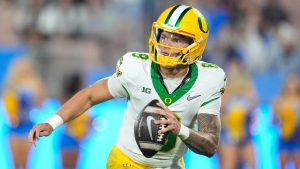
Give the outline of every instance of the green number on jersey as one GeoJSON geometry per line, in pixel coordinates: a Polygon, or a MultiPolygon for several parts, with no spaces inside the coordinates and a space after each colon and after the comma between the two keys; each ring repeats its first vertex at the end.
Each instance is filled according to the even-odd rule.
{"type": "Polygon", "coordinates": [[[138,58],[146,60],[148,59],[148,55],[146,54],[136,53],[132,53],[132,56],[138,58]]]}
{"type": "Polygon", "coordinates": [[[210,63],[203,62],[201,65],[202,67],[207,68],[218,68],[218,66],[214,64],[210,63]]]}

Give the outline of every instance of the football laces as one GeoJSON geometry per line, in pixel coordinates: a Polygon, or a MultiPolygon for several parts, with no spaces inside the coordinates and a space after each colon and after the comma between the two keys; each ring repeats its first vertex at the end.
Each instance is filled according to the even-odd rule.
{"type": "MultiPolygon", "coordinates": [[[[162,134],[158,134],[157,139],[157,141],[162,141],[163,137],[164,137],[165,133],[160,133],[162,134]]],[[[159,126],[159,130],[161,130],[167,127],[167,125],[165,124],[163,124],[159,126]]],[[[166,119],[167,118],[161,117],[159,118],[162,120],[166,119]]]]}

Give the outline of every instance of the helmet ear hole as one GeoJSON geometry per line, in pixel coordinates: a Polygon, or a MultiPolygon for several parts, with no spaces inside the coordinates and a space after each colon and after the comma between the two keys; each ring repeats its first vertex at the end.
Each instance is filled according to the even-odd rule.
{"type": "Polygon", "coordinates": [[[182,63],[185,63],[183,64],[187,63],[187,59],[183,59],[182,63]]]}

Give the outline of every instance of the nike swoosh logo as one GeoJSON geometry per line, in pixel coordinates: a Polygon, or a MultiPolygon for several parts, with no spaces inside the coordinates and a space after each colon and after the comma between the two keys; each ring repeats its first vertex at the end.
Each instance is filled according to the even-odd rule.
{"type": "Polygon", "coordinates": [[[148,116],[146,120],[147,122],[147,126],[148,130],[151,140],[153,140],[152,134],[151,121],[156,119],[153,118],[155,117],[149,116],[148,116]]]}
{"type": "Polygon", "coordinates": [[[187,100],[189,101],[201,96],[201,93],[200,95],[192,96],[188,95],[187,100]]]}

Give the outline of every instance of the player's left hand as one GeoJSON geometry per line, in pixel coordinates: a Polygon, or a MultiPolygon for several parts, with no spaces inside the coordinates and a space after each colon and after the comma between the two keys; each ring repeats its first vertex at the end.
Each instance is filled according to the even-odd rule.
{"type": "Polygon", "coordinates": [[[158,131],[160,134],[163,133],[165,133],[169,131],[176,135],[178,135],[181,127],[181,124],[177,119],[175,115],[168,107],[163,104],[159,102],[156,104],[163,109],[161,110],[157,110],[153,112],[157,114],[163,115],[166,119],[160,120],[155,120],[154,123],[158,125],[164,124],[168,126],[167,127],[162,129],[158,131]]]}

